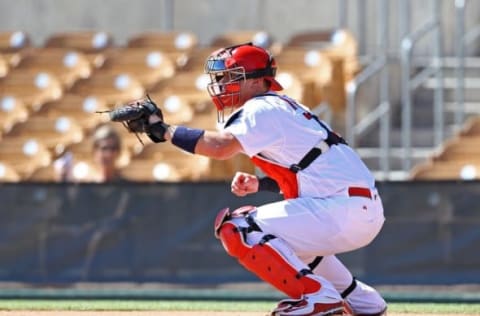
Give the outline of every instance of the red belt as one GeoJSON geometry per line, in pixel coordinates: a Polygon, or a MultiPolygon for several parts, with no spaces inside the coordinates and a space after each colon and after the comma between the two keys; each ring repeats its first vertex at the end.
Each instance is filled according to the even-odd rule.
{"type": "Polygon", "coordinates": [[[373,195],[370,189],[362,187],[349,187],[348,190],[349,197],[350,196],[365,197],[371,199],[372,199],[373,195]]]}

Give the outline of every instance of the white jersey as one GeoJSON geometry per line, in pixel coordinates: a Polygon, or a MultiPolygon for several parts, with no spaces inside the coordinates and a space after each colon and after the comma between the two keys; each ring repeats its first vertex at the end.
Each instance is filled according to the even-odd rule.
{"type": "MultiPolygon", "coordinates": [[[[287,168],[293,164],[298,163],[319,141],[327,139],[328,133],[326,125],[322,126],[318,121],[304,114],[309,112],[307,108],[286,97],[272,94],[268,94],[251,99],[231,115],[224,129],[234,135],[241,144],[245,153],[250,157],[261,155],[271,161],[287,168]]],[[[357,186],[371,188],[375,187],[375,179],[371,173],[354,150],[347,145],[340,144],[332,146],[318,157],[305,169],[297,172],[298,192],[298,197],[324,197],[343,194],[348,187],[357,186]]]]}

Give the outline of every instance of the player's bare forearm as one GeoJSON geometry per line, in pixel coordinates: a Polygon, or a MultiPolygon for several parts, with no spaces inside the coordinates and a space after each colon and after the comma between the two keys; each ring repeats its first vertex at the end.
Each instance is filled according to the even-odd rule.
{"type": "Polygon", "coordinates": [[[211,131],[206,131],[202,138],[201,137],[199,141],[196,146],[195,153],[211,157],[212,158],[223,160],[228,159],[234,156],[242,151],[242,147],[236,138],[232,134],[223,132],[211,131]]]}
{"type": "MultiPolygon", "coordinates": [[[[198,140],[195,147],[195,154],[197,154],[220,160],[225,160],[230,158],[243,151],[239,142],[232,134],[223,132],[213,131],[206,131],[198,140]]],[[[177,126],[171,125],[165,134],[165,138],[171,141],[176,130],[177,126]]]]}

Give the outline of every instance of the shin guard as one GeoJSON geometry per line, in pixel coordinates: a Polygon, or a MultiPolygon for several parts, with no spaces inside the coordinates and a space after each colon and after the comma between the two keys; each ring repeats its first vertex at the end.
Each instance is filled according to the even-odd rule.
{"type": "Polygon", "coordinates": [[[301,298],[303,294],[307,294],[316,292],[320,290],[321,286],[320,282],[314,278],[312,272],[307,268],[299,270],[285,257],[274,243],[275,237],[272,235],[266,235],[261,239],[259,243],[252,245],[247,244],[246,239],[248,228],[239,226],[225,217],[223,222],[218,227],[216,231],[217,235],[228,254],[233,257],[237,258],[240,264],[263,280],[292,298],[301,298]]]}

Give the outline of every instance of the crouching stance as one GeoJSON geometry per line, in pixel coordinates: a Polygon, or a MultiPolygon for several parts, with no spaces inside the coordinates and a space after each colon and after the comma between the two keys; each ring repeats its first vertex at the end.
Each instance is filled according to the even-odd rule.
{"type": "Polygon", "coordinates": [[[249,214],[256,209],[252,207],[243,207],[232,212],[227,208],[218,213],[215,223],[215,234],[221,241],[228,254],[236,259],[247,269],[291,298],[281,301],[271,315],[342,315],[344,308],[343,300],[336,290],[332,287],[322,277],[313,274],[309,267],[297,257],[286,243],[272,235],[263,233],[249,214]]]}
{"type": "Polygon", "coordinates": [[[254,174],[237,172],[232,181],[231,191],[239,197],[265,190],[283,194],[283,200],[252,208],[244,208],[231,212],[227,209],[221,211],[216,220],[216,234],[229,254],[237,259],[244,267],[288,296],[288,300],[282,300],[272,315],[334,315],[343,313],[344,300],[356,315],[380,316],[386,311],[386,303],[375,289],[353,278],[352,274],[335,255],[365,247],[379,234],[385,219],[381,199],[375,184],[375,178],[360,157],[346,141],[304,105],[289,97],[278,93],[284,88],[276,79],[276,61],[269,51],[249,43],[219,49],[210,55],[205,64],[205,72],[211,77],[207,89],[218,112],[219,131],[205,130],[166,124],[161,112],[150,99],[112,113],[112,120],[125,122],[131,131],[145,133],[155,142],[169,142],[185,151],[219,160],[225,160],[240,154],[249,156],[252,163],[266,176],[261,178],[254,174]],[[225,109],[230,113],[225,121],[225,109]]]}

